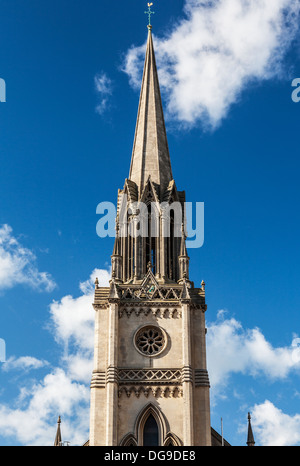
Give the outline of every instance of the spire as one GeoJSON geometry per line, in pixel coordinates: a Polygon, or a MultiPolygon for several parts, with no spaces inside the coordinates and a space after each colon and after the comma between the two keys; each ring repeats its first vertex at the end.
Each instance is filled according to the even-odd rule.
{"type": "Polygon", "coordinates": [[[116,232],[116,236],[114,245],[113,254],[115,256],[119,256],[120,254],[120,245],[119,232],[117,227],[116,232]]]}
{"type": "Polygon", "coordinates": [[[150,175],[153,182],[161,187],[161,196],[167,188],[170,181],[173,180],[167,139],[159,84],[151,30],[152,26],[148,24],[148,37],[144,69],[138,112],[129,178],[130,180],[136,183],[139,189],[140,196],[150,175]]]}
{"type": "Polygon", "coordinates": [[[61,422],[61,418],[59,415],[57,423],[58,424],[57,429],[54,445],[55,446],[61,446],[62,439],[61,436],[61,431],[60,426],[61,422]]]}
{"type": "Polygon", "coordinates": [[[116,229],[116,237],[112,257],[111,255],[112,273],[112,278],[113,278],[115,282],[121,282],[122,276],[122,263],[121,248],[119,236],[119,228],[117,224],[116,229]]]}
{"type": "Polygon", "coordinates": [[[189,257],[187,253],[186,244],[186,237],[184,224],[182,224],[182,234],[180,248],[180,253],[178,257],[179,263],[179,279],[178,283],[182,283],[187,280],[189,280],[189,257]]]}
{"type": "Polygon", "coordinates": [[[185,257],[187,257],[188,256],[186,246],[186,236],[185,231],[184,224],[182,224],[182,232],[181,241],[180,252],[180,256],[185,257]]]}
{"type": "Polygon", "coordinates": [[[255,444],[252,428],[251,423],[251,416],[249,412],[248,414],[248,429],[247,442],[247,446],[254,446],[255,444]]]}

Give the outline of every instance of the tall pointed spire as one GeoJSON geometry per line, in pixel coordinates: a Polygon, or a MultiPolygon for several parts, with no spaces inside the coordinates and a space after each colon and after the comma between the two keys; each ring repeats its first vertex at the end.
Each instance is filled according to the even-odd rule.
{"type": "MultiPolygon", "coordinates": [[[[112,258],[112,271],[115,271],[115,281],[135,284],[142,281],[147,272],[147,264],[151,262],[153,275],[162,282],[169,281],[176,282],[180,279],[188,281],[188,258],[184,243],[181,249],[185,251],[180,256],[180,235],[177,230],[183,219],[183,211],[185,199],[185,192],[177,190],[172,172],[161,97],[153,43],[152,36],[152,27],[149,23],[145,61],[133,147],[129,177],[125,182],[123,190],[119,190],[118,201],[117,226],[120,230],[120,241],[116,240],[115,247],[119,246],[119,254],[113,253],[112,258]],[[148,211],[143,210],[141,206],[132,210],[132,205],[137,202],[142,202],[148,211]],[[171,206],[175,203],[182,208],[176,210],[171,206]],[[117,268],[121,271],[118,275],[117,268]]],[[[151,7],[152,3],[148,3],[149,17],[153,14],[151,7]]]]}
{"type": "Polygon", "coordinates": [[[61,425],[61,417],[59,416],[57,424],[58,424],[57,426],[57,430],[55,439],[54,446],[61,446],[62,441],[61,434],[60,423],[61,425]]]}
{"type": "Polygon", "coordinates": [[[182,234],[180,248],[180,252],[178,257],[179,263],[179,283],[182,283],[189,279],[189,257],[187,253],[186,242],[186,237],[184,224],[182,224],[182,234]]]}
{"type": "Polygon", "coordinates": [[[247,442],[247,446],[254,446],[255,444],[254,437],[251,424],[251,416],[249,412],[248,414],[248,429],[247,442]]]}
{"type": "Polygon", "coordinates": [[[169,183],[173,179],[166,132],[158,77],[154,50],[151,30],[152,26],[148,24],[148,37],[143,77],[139,105],[133,148],[129,179],[136,183],[141,194],[150,175],[152,182],[160,186],[161,196],[167,188],[169,183]]]}

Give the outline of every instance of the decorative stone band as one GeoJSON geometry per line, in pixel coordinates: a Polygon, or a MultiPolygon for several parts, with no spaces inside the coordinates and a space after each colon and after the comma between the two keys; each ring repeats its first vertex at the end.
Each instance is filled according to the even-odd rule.
{"type": "MultiPolygon", "coordinates": [[[[147,315],[151,312],[154,316],[163,318],[181,318],[180,302],[176,303],[172,302],[158,301],[154,303],[150,302],[132,302],[127,303],[123,301],[121,301],[122,307],[119,312],[119,318],[125,316],[129,317],[132,315],[147,315]],[[167,305],[169,313],[164,309],[158,309],[161,308],[166,308],[167,305]],[[179,309],[173,309],[175,305],[179,309]]],[[[102,310],[109,311],[109,304],[108,300],[104,300],[106,301],[98,302],[93,304],[95,311],[102,310]]],[[[190,307],[191,309],[200,310],[204,313],[208,307],[204,304],[199,304],[191,302],[190,307]]],[[[120,300],[115,300],[115,302],[120,303],[120,300]]]]}
{"type": "Polygon", "coordinates": [[[120,369],[119,372],[119,385],[131,383],[138,384],[145,384],[143,383],[152,384],[162,383],[165,384],[181,384],[181,378],[182,378],[180,369],[144,369],[140,370],[132,369],[120,369]]]}
{"type": "Polygon", "coordinates": [[[184,382],[188,383],[188,382],[192,383],[193,381],[193,369],[189,366],[184,366],[182,369],[182,380],[183,384],[184,382]]]}
{"type": "Polygon", "coordinates": [[[106,372],[104,371],[99,372],[95,371],[93,371],[90,388],[105,388],[106,382],[106,372]]]}
{"type": "Polygon", "coordinates": [[[210,387],[209,377],[208,375],[208,371],[203,369],[196,369],[194,374],[195,380],[195,387],[204,386],[210,387]]]}
{"type": "Polygon", "coordinates": [[[105,373],[105,371],[93,371],[90,388],[105,388],[107,383],[118,383],[118,369],[115,367],[110,366],[105,373]]]}
{"type": "Polygon", "coordinates": [[[119,388],[118,395],[120,398],[124,393],[128,397],[135,395],[136,397],[140,397],[140,395],[144,395],[147,399],[151,393],[155,398],[162,397],[182,397],[183,393],[182,387],[178,386],[171,386],[173,387],[165,386],[155,386],[122,386],[119,388]]]}
{"type": "Polygon", "coordinates": [[[144,284],[136,287],[132,286],[124,287],[119,287],[120,291],[120,298],[123,300],[144,300],[148,301],[157,300],[172,300],[179,301],[182,295],[182,286],[167,287],[161,286],[157,286],[157,284],[146,280],[144,284]]]}
{"type": "Polygon", "coordinates": [[[109,367],[108,367],[106,375],[106,383],[118,383],[118,369],[115,367],[111,366],[109,367]]]}
{"type": "MultiPolygon", "coordinates": [[[[210,386],[208,374],[207,370],[201,369],[197,369],[193,370],[190,366],[186,366],[181,369],[120,369],[110,366],[105,373],[105,371],[93,372],[91,383],[91,388],[105,388],[107,383],[117,383],[120,387],[123,385],[132,385],[136,386],[140,385],[155,386],[180,386],[184,383],[195,383],[195,387],[203,386],[208,387],[210,386]]],[[[133,389],[134,391],[137,387],[131,387],[133,389]]],[[[129,390],[128,386],[125,391],[129,390]]]]}
{"type": "Polygon", "coordinates": [[[182,315],[181,310],[170,308],[160,309],[158,306],[158,308],[136,307],[124,307],[120,309],[119,314],[119,318],[121,318],[125,316],[129,318],[131,315],[136,316],[144,315],[147,316],[152,314],[154,317],[167,318],[181,318],[182,315]]]}

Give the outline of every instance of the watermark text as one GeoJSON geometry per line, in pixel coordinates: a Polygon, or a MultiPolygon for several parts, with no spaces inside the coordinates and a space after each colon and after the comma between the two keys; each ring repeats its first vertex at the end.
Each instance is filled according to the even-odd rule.
{"type": "Polygon", "coordinates": [[[4,340],[0,338],[0,363],[2,362],[3,364],[6,360],[6,349],[5,340],[4,340]]]}
{"type": "Polygon", "coordinates": [[[291,86],[295,88],[292,93],[291,97],[293,102],[297,103],[300,102],[300,78],[295,78],[292,82],[291,86]]]}
{"type": "Polygon", "coordinates": [[[171,237],[178,238],[182,236],[184,227],[184,233],[187,240],[185,245],[189,248],[199,248],[203,246],[204,242],[204,202],[186,202],[183,204],[179,202],[164,202],[160,203],[156,202],[147,203],[141,202],[129,202],[126,194],[120,195],[118,213],[116,206],[110,202],[102,202],[97,205],[96,213],[102,216],[97,223],[96,229],[97,235],[101,238],[116,236],[116,225],[115,220],[118,215],[118,233],[119,237],[125,237],[130,236],[135,238],[140,237],[146,238],[150,236],[153,238],[163,237],[167,238],[171,237]]]}
{"type": "Polygon", "coordinates": [[[0,78],[0,102],[6,102],[6,83],[4,79],[0,78]]]}

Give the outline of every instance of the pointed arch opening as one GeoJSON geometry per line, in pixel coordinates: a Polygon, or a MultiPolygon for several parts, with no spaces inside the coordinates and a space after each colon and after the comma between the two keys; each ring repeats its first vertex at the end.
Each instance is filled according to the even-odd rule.
{"type": "Polygon", "coordinates": [[[137,446],[137,442],[136,439],[133,434],[127,434],[122,440],[120,443],[120,446],[133,446],[133,447],[137,446]]]}
{"type": "Polygon", "coordinates": [[[137,441],[139,446],[163,446],[164,442],[165,435],[168,430],[167,423],[163,415],[160,410],[155,407],[151,402],[141,411],[136,420],[136,426],[135,428],[137,441]]]}
{"type": "Polygon", "coordinates": [[[166,437],[164,442],[164,446],[170,446],[168,447],[175,446],[182,446],[182,443],[180,439],[174,434],[170,432],[169,432],[166,437]]]}
{"type": "Polygon", "coordinates": [[[159,429],[156,421],[152,414],[150,414],[147,419],[144,426],[143,433],[143,446],[159,446],[159,429]]]}
{"type": "Polygon", "coordinates": [[[175,446],[175,445],[172,438],[170,436],[165,442],[164,446],[175,446]]]}

